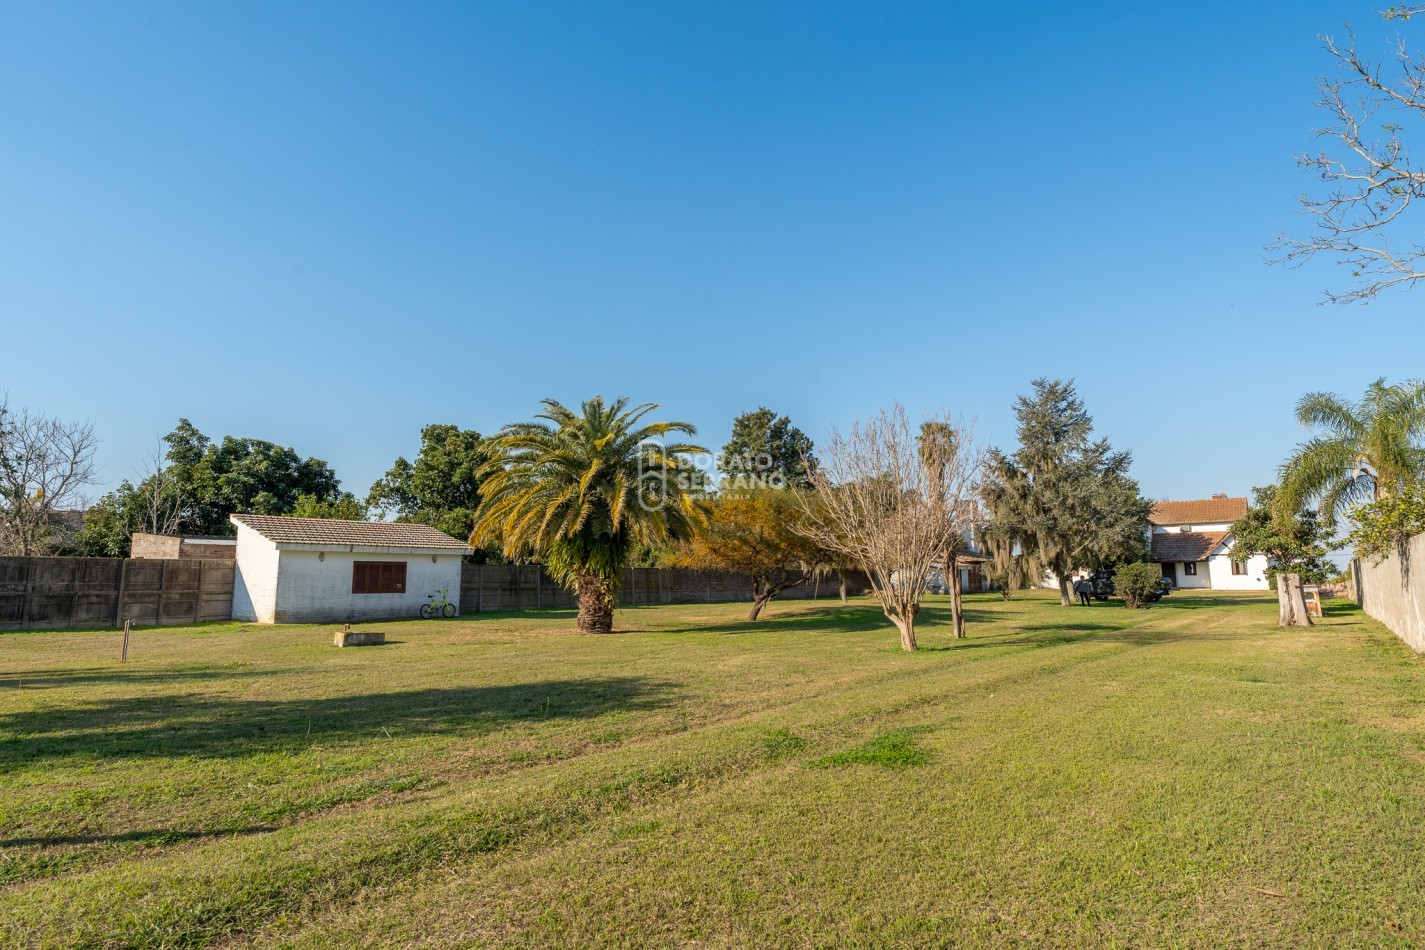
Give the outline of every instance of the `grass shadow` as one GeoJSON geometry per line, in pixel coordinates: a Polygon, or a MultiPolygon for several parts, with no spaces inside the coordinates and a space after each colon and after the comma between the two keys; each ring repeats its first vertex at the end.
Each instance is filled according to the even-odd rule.
{"type": "Polygon", "coordinates": [[[233,757],[305,747],[316,741],[351,741],[418,734],[479,735],[522,720],[593,718],[607,713],[659,709],[675,702],[678,685],[668,681],[631,676],[596,679],[554,680],[505,685],[431,689],[271,701],[249,700],[195,693],[110,699],[36,711],[0,714],[0,771],[36,761],[83,757],[233,757]]]}
{"type": "Polygon", "coordinates": [[[267,833],[275,830],[280,826],[272,825],[206,830],[153,829],[102,835],[39,836],[14,838],[0,838],[0,848],[13,847],[48,847],[105,844],[117,844],[132,843],[158,845],[202,838],[235,837],[267,833]]]}
{"type": "Polygon", "coordinates": [[[66,688],[76,686],[119,684],[167,685],[187,682],[228,681],[244,677],[264,677],[301,674],[309,671],[298,669],[251,668],[236,664],[224,666],[191,668],[171,671],[155,671],[116,664],[111,667],[84,668],[69,670],[47,670],[29,671],[0,679],[0,689],[17,688],[26,690],[66,688]]]}
{"type": "MultiPolygon", "coordinates": [[[[776,612],[776,607],[782,602],[772,601],[757,621],[733,620],[714,623],[688,623],[677,627],[669,628],[669,632],[684,632],[740,634],[774,631],[795,631],[834,634],[860,633],[894,629],[875,602],[844,606],[837,604],[800,610],[793,613],[776,612]]],[[[917,620],[918,628],[941,626],[948,628],[951,619],[947,600],[943,605],[928,605],[917,620]]],[[[1002,623],[1002,612],[966,607],[963,611],[967,625],[1002,623]]]]}

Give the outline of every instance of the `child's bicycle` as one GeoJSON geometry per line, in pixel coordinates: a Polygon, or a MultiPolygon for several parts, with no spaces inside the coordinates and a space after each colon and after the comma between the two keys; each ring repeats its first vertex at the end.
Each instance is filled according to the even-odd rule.
{"type": "Polygon", "coordinates": [[[456,607],[448,601],[448,589],[437,590],[437,594],[430,595],[431,602],[420,606],[419,612],[421,619],[430,619],[437,617],[452,618],[456,616],[456,607]]]}

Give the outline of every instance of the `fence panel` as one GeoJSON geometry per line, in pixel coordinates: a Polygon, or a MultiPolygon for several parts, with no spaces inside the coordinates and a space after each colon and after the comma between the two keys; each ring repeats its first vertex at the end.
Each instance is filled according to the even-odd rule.
{"type": "Polygon", "coordinates": [[[229,561],[23,557],[0,557],[0,629],[41,629],[114,627],[129,619],[141,625],[179,624],[230,619],[235,565],[229,561]]]}
{"type": "MultiPolygon", "coordinates": [[[[0,558],[0,630],[118,626],[126,619],[140,625],[169,625],[230,620],[236,563],[205,559],[4,558],[0,558]]],[[[466,565],[462,566],[460,600],[462,613],[574,608],[574,596],[538,565],[466,565]]],[[[745,576],[723,572],[662,568],[630,568],[623,572],[620,604],[629,607],[676,603],[738,602],[750,600],[750,583],[745,576]]],[[[785,598],[835,597],[839,581],[834,573],[815,583],[810,581],[786,591],[785,598]]],[[[848,590],[858,594],[868,589],[863,577],[848,575],[848,590]]]]}

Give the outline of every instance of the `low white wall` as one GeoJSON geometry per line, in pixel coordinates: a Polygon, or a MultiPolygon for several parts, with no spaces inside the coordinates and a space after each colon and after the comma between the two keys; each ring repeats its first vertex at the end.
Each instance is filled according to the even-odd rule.
{"type": "Polygon", "coordinates": [[[276,623],[288,623],[417,618],[420,607],[439,589],[447,590],[447,599],[459,609],[461,578],[461,554],[411,554],[324,552],[324,558],[314,551],[283,549],[281,555],[275,614],[276,623]],[[380,594],[356,594],[352,592],[353,564],[358,561],[380,561],[403,562],[407,564],[406,590],[402,593],[380,594]]]}
{"type": "Polygon", "coordinates": [[[1194,523],[1190,525],[1151,525],[1151,534],[1169,534],[1182,532],[1190,528],[1192,532],[1207,532],[1230,531],[1233,523],[1218,523],[1208,522],[1206,523],[1194,523]]]}
{"type": "Polygon", "coordinates": [[[246,526],[238,524],[237,554],[232,607],[232,618],[239,621],[270,623],[274,622],[279,571],[278,551],[274,543],[246,526]]]}
{"type": "Polygon", "coordinates": [[[1403,585],[1402,568],[1398,555],[1393,554],[1378,564],[1372,566],[1365,558],[1355,561],[1358,598],[1366,613],[1386,626],[1417,652],[1425,652],[1425,533],[1413,538],[1408,545],[1409,583],[1403,585]]]}

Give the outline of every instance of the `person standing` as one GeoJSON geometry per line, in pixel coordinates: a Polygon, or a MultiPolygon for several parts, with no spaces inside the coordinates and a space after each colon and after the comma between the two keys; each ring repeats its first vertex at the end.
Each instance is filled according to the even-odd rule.
{"type": "Polygon", "coordinates": [[[1073,585],[1075,591],[1078,595],[1080,604],[1086,606],[1091,606],[1090,593],[1090,585],[1086,579],[1080,578],[1073,585]]]}

